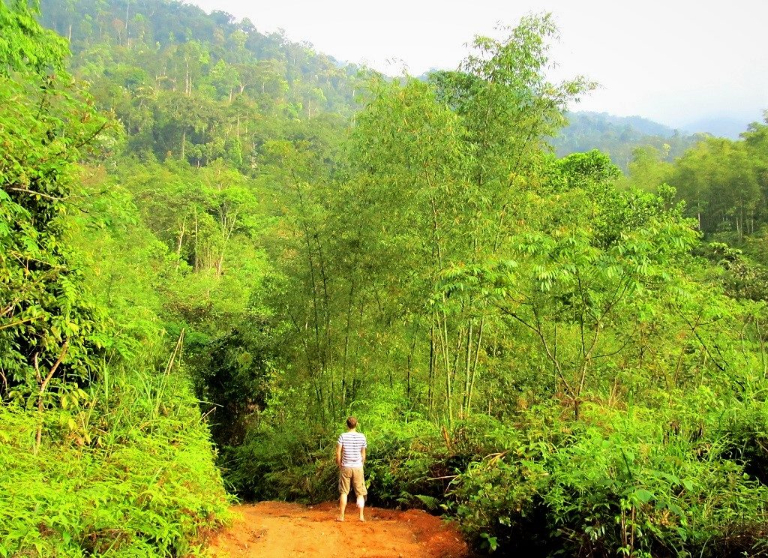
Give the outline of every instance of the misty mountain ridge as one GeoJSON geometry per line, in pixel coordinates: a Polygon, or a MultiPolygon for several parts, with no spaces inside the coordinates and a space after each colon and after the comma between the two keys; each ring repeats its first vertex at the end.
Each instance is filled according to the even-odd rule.
{"type": "Polygon", "coordinates": [[[625,117],[613,115],[606,112],[582,111],[574,111],[566,114],[569,123],[575,120],[583,121],[586,120],[590,122],[598,129],[602,129],[606,130],[615,126],[624,127],[628,127],[643,134],[650,135],[655,135],[665,137],[671,137],[679,132],[677,129],[641,116],[637,115],[625,117]]]}
{"type": "Polygon", "coordinates": [[[657,122],[648,118],[636,115],[627,117],[617,116],[605,112],[583,111],[574,111],[566,116],[570,118],[580,118],[585,117],[593,121],[598,127],[608,125],[628,126],[644,134],[666,137],[673,137],[676,133],[688,135],[704,134],[736,140],[747,128],[750,123],[762,120],[756,117],[751,119],[724,115],[712,115],[706,116],[680,126],[671,126],[657,122]]]}
{"type": "Polygon", "coordinates": [[[683,126],[685,130],[691,133],[707,133],[719,137],[723,137],[734,140],[739,139],[740,135],[746,130],[749,124],[761,119],[757,118],[746,121],[742,118],[726,116],[707,116],[683,126]]]}
{"type": "Polygon", "coordinates": [[[663,160],[672,162],[679,157],[689,148],[708,136],[724,137],[733,140],[738,140],[741,134],[746,131],[750,122],[733,117],[713,116],[692,123],[682,128],[674,128],[640,116],[621,117],[602,112],[574,111],[566,114],[569,123],[550,141],[557,155],[563,157],[575,152],[584,152],[597,149],[609,155],[612,161],[626,172],[637,148],[652,147],[658,150],[663,160]]]}

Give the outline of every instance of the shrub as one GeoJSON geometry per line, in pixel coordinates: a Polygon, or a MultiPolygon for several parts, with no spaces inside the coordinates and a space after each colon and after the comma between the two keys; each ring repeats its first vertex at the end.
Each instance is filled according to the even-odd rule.
{"type": "Polygon", "coordinates": [[[45,412],[44,439],[38,453],[34,453],[37,417],[17,407],[0,406],[0,485],[0,556],[87,556],[108,553],[117,556],[197,555],[208,532],[226,521],[228,501],[215,465],[209,436],[186,381],[136,373],[120,373],[117,378],[85,393],[71,394],[61,402],[65,406],[45,412]]]}
{"type": "Polygon", "coordinates": [[[583,422],[557,425],[569,435],[557,445],[547,443],[545,432],[540,443],[531,443],[535,431],[528,430],[525,438],[503,452],[473,464],[456,481],[452,495],[456,500],[455,513],[468,533],[490,550],[523,551],[530,555],[551,555],[557,550],[573,556],[606,556],[620,554],[635,556],[717,556],[730,553],[735,547],[764,548],[765,523],[768,518],[768,489],[745,477],[744,469],[736,462],[719,459],[723,439],[714,431],[709,438],[665,435],[659,411],[646,410],[620,411],[594,406],[585,408],[583,422]]]}

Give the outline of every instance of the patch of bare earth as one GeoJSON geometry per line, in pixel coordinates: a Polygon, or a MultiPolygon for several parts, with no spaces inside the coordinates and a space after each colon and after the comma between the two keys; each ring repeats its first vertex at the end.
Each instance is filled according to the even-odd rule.
{"type": "Polygon", "coordinates": [[[397,511],[366,507],[366,522],[359,522],[353,502],[348,508],[345,523],[335,521],[338,511],[335,502],[311,506],[278,502],[262,502],[257,504],[236,506],[233,510],[238,517],[230,528],[219,533],[213,538],[210,550],[214,557],[249,557],[272,558],[299,557],[392,558],[466,558],[470,556],[468,547],[455,527],[421,510],[397,511]]]}

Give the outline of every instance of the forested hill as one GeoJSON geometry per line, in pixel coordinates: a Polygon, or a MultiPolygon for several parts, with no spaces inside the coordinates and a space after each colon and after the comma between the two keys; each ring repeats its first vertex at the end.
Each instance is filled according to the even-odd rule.
{"type": "Polygon", "coordinates": [[[568,124],[551,140],[558,156],[562,157],[569,154],[597,149],[609,155],[613,163],[626,172],[634,156],[635,150],[639,148],[652,147],[662,153],[663,160],[671,163],[697,142],[707,136],[703,134],[687,135],[679,131],[641,117],[618,117],[603,113],[578,111],[567,113],[568,124]]]}
{"type": "MultiPolygon", "coordinates": [[[[223,134],[231,122],[241,122],[258,117],[310,118],[324,112],[349,117],[358,107],[354,98],[364,69],[352,64],[342,64],[330,56],[315,51],[310,44],[291,42],[280,32],[265,34],[258,31],[258,21],[239,20],[220,10],[208,14],[198,7],[172,0],[139,0],[131,3],[120,0],[42,0],[42,23],[70,40],[75,73],[93,83],[92,89],[103,108],[115,110],[131,135],[142,136],[152,116],[165,122],[163,131],[154,129],[153,151],[161,158],[180,149],[181,142],[191,142],[191,151],[184,145],[185,154],[192,153],[194,163],[224,155],[221,145],[232,140],[230,133],[223,134]],[[190,133],[182,138],[172,137],[185,132],[181,116],[185,115],[190,133]]],[[[568,124],[551,140],[558,156],[598,149],[608,154],[613,162],[626,172],[637,148],[650,146],[659,150],[666,162],[672,162],[704,135],[689,136],[641,117],[616,117],[604,113],[574,112],[567,114],[568,124]]],[[[130,146],[135,151],[143,148],[137,136],[130,146]]]]}
{"type": "Polygon", "coordinates": [[[91,90],[102,108],[114,110],[134,140],[130,147],[135,152],[151,147],[161,159],[170,152],[192,154],[191,163],[224,156],[224,144],[238,144],[239,158],[251,154],[244,136],[255,131],[253,124],[265,118],[291,120],[312,118],[326,112],[349,117],[355,108],[354,98],[360,67],[348,64],[342,65],[329,56],[315,52],[310,45],[290,42],[280,33],[263,34],[248,20],[236,21],[228,14],[219,11],[208,14],[196,7],[169,0],[141,0],[137,2],[81,0],[68,1],[42,0],[42,23],[70,40],[74,56],[71,63],[74,74],[92,83],[91,90]]]}
{"type": "MultiPolygon", "coordinates": [[[[198,7],[175,0],[136,0],[129,2],[118,0],[41,0],[42,23],[68,39],[73,54],[105,54],[103,46],[109,46],[117,62],[126,57],[122,49],[140,51],[143,63],[149,62],[147,48],[156,53],[155,64],[144,67],[148,71],[157,70],[153,77],[164,76],[170,81],[180,77],[167,75],[168,61],[174,54],[174,47],[190,42],[202,47],[200,55],[191,65],[201,65],[203,74],[223,61],[215,73],[225,75],[241,92],[250,88],[259,88],[271,78],[283,78],[291,87],[301,81],[319,88],[329,97],[328,106],[338,110],[351,100],[350,91],[345,88],[345,78],[356,74],[359,68],[353,64],[341,64],[332,57],[315,51],[310,44],[291,42],[280,32],[264,34],[248,18],[238,21],[230,14],[220,11],[208,14],[198,7]],[[261,61],[274,61],[273,65],[257,64],[261,61]]],[[[100,68],[91,67],[94,72],[100,68]]]]}

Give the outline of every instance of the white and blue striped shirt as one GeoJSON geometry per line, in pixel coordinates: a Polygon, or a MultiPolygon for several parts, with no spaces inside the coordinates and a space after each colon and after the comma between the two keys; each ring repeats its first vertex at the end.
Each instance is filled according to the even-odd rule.
{"type": "Polygon", "coordinates": [[[338,445],[342,445],[342,467],[360,468],[363,467],[362,457],[361,453],[363,448],[367,448],[367,441],[364,434],[357,432],[347,432],[340,435],[338,439],[338,445]]]}

